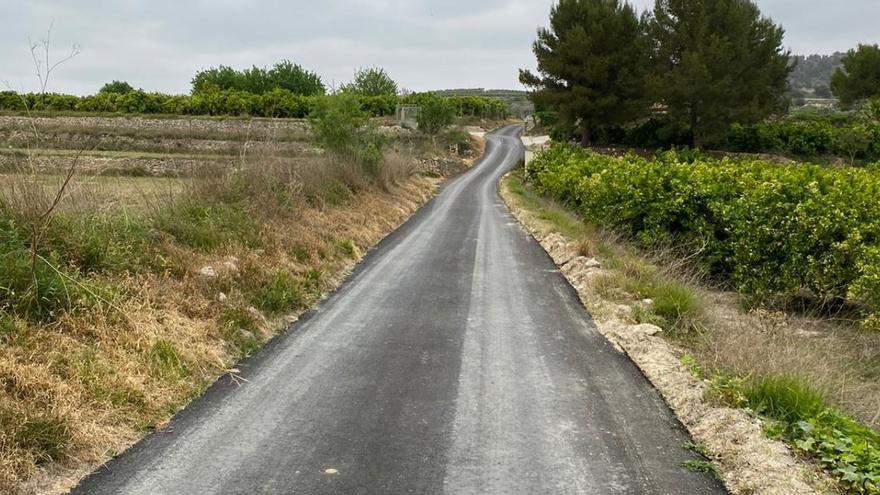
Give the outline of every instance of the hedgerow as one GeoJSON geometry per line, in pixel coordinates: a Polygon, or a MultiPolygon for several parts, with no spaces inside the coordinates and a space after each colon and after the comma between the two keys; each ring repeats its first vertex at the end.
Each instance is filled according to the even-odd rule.
{"type": "MultiPolygon", "coordinates": [[[[274,89],[261,94],[230,90],[222,91],[205,91],[190,95],[172,95],[160,93],[150,93],[140,90],[123,93],[104,92],[81,97],[56,93],[40,94],[30,93],[0,92],[0,111],[37,111],[183,115],[272,117],[283,118],[306,118],[322,96],[301,96],[284,89],[274,89]]],[[[457,97],[444,97],[459,116],[472,116],[486,118],[502,118],[506,116],[506,107],[503,102],[483,97],[467,96],[457,97]]],[[[416,105],[434,96],[429,93],[409,95],[405,97],[391,96],[356,96],[363,110],[373,116],[394,115],[398,104],[409,104],[416,105]]]]}
{"type": "Polygon", "coordinates": [[[789,120],[763,123],[745,126],[736,124],[732,126],[728,136],[728,147],[733,151],[761,153],[782,153],[801,156],[832,155],[856,159],[875,160],[880,159],[880,124],[868,122],[835,125],[829,120],[817,120],[808,121],[798,120],[789,120]]]}
{"type": "Polygon", "coordinates": [[[536,158],[529,166],[529,178],[533,180],[538,191],[572,206],[593,222],[628,231],[637,242],[649,246],[673,244],[699,250],[711,273],[718,279],[726,280],[743,293],[762,298],[810,293],[824,303],[838,305],[849,302],[866,307],[866,325],[875,325],[880,314],[880,216],[876,215],[880,190],[880,173],[858,168],[836,169],[811,165],[787,166],[758,160],[742,161],[708,159],[697,154],[666,152],[653,159],[605,156],[558,144],[536,158]]]}

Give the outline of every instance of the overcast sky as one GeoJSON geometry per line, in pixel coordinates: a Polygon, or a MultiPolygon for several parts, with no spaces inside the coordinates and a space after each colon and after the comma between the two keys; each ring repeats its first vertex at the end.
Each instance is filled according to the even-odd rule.
{"type": "MultiPolygon", "coordinates": [[[[149,90],[180,93],[189,92],[189,81],[196,70],[221,64],[239,67],[270,65],[284,57],[318,72],[330,86],[347,82],[356,67],[378,65],[386,68],[401,86],[413,90],[468,87],[519,88],[516,69],[534,67],[530,46],[538,26],[545,24],[553,0],[87,0],[0,0],[5,21],[0,34],[0,82],[7,81],[15,90],[36,88],[28,45],[29,34],[36,42],[45,37],[45,30],[54,18],[52,47],[55,57],[63,56],[74,42],[83,47],[80,56],[57,70],[50,83],[50,90],[80,94],[93,93],[108,80],[119,79],[149,90]]],[[[787,29],[786,45],[796,53],[826,53],[844,51],[861,42],[880,43],[880,0],[758,0],[763,12],[787,29]]],[[[653,0],[635,0],[641,10],[653,0]]]]}

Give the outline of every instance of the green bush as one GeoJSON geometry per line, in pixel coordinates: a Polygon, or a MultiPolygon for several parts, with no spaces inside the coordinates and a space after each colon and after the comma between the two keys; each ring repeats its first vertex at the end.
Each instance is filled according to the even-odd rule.
{"type": "Polygon", "coordinates": [[[800,156],[837,156],[853,159],[875,160],[880,159],[880,124],[869,122],[857,122],[848,118],[843,120],[833,117],[823,118],[789,119],[746,126],[740,125],[733,125],[728,135],[728,148],[733,151],[755,153],[781,153],[800,156]]]}
{"type": "Polygon", "coordinates": [[[720,160],[669,152],[650,160],[632,156],[618,158],[594,154],[559,144],[537,157],[528,169],[538,191],[572,206],[593,222],[627,231],[643,246],[674,244],[700,250],[711,274],[720,279],[728,280],[743,293],[763,297],[792,295],[806,291],[825,302],[838,305],[847,300],[863,304],[880,314],[880,303],[875,295],[878,284],[876,250],[880,248],[880,219],[876,215],[880,186],[878,173],[863,169],[833,169],[810,165],[788,166],[756,160],[744,161],[720,160]]]}
{"type": "Polygon", "coordinates": [[[10,219],[4,219],[3,211],[0,211],[0,260],[0,312],[8,312],[33,321],[51,321],[60,313],[72,310],[82,305],[92,302],[93,296],[74,275],[65,273],[65,265],[57,253],[45,252],[39,253],[43,258],[34,258],[31,254],[27,238],[10,219]]]}
{"type": "Polygon", "coordinates": [[[271,314],[276,314],[303,307],[306,300],[306,295],[299,280],[288,272],[279,270],[272,274],[266,282],[256,289],[252,297],[252,301],[256,307],[271,314]]]}
{"type": "MultiPolygon", "coordinates": [[[[258,93],[212,87],[190,95],[174,95],[136,90],[123,92],[100,92],[94,95],[80,97],[60,94],[18,94],[14,92],[0,92],[0,111],[68,111],[99,113],[195,115],[220,116],[245,116],[279,118],[304,118],[310,115],[317,103],[322,100],[322,95],[300,95],[282,87],[277,87],[258,93]]],[[[501,118],[506,117],[507,112],[505,104],[501,101],[483,97],[442,97],[455,115],[460,117],[501,118]]],[[[418,105],[422,102],[439,98],[429,93],[400,97],[393,95],[352,95],[363,112],[373,117],[393,115],[398,104],[418,105]]]]}
{"type": "Polygon", "coordinates": [[[377,177],[383,156],[384,140],[373,123],[369,121],[369,116],[361,107],[358,98],[348,92],[325,97],[318,100],[309,118],[313,135],[316,141],[321,147],[343,159],[354,161],[373,177],[377,177]]]}
{"type": "Polygon", "coordinates": [[[754,378],[746,382],[743,392],[751,409],[760,414],[787,423],[793,423],[813,418],[825,409],[825,401],[823,396],[803,381],[794,376],[770,376],[766,377],[754,378]]]}
{"type": "Polygon", "coordinates": [[[455,117],[455,110],[453,106],[443,98],[439,97],[436,97],[423,100],[420,104],[417,120],[419,130],[430,135],[436,135],[452,124],[455,117]]]}

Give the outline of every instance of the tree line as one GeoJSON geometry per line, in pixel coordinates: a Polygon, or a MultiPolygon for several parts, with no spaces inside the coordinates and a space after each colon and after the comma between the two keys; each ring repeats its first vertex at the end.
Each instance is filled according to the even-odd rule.
{"type": "MultiPolygon", "coordinates": [[[[784,29],[765,16],[752,0],[657,0],[653,8],[639,16],[631,4],[620,0],[560,0],[551,10],[549,27],[539,29],[533,48],[538,64],[538,72],[520,71],[520,81],[531,89],[536,109],[550,113],[557,134],[578,136],[583,146],[590,146],[595,137],[615,128],[654,119],[661,123],[661,134],[686,137],[695,148],[723,142],[732,123],[751,124],[788,111],[788,81],[794,66],[791,53],[783,48],[784,29]]],[[[854,105],[867,98],[880,97],[880,49],[875,45],[862,45],[841,58],[843,67],[836,70],[830,88],[844,105],[854,105]]]]}

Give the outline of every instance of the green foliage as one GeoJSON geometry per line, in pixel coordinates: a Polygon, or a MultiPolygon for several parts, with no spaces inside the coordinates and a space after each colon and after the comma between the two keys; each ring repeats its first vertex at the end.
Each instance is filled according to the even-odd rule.
{"type": "Polygon", "coordinates": [[[36,321],[51,321],[60,314],[94,302],[94,297],[85,286],[85,282],[80,280],[73,274],[67,273],[64,263],[57,252],[43,252],[36,260],[31,254],[26,236],[0,211],[0,280],[0,312],[9,312],[24,318],[36,321]]]}
{"type": "Polygon", "coordinates": [[[104,93],[123,94],[135,91],[135,88],[128,83],[127,82],[115,80],[111,82],[104,85],[100,88],[99,93],[104,93]]]}
{"type": "MultiPolygon", "coordinates": [[[[0,111],[23,111],[72,112],[176,115],[238,116],[293,118],[306,118],[323,96],[301,96],[287,89],[277,88],[258,94],[235,90],[219,90],[215,88],[191,95],[172,95],[135,90],[124,94],[106,92],[82,97],[59,94],[18,94],[14,92],[0,92],[0,111]]],[[[444,97],[446,102],[455,110],[456,115],[483,118],[502,118],[506,116],[506,108],[503,102],[485,97],[471,96],[444,97]]],[[[354,95],[361,109],[372,117],[393,115],[398,104],[417,105],[422,101],[437,96],[429,92],[399,97],[395,95],[374,96],[354,95]]]]}
{"type": "Polygon", "coordinates": [[[680,360],[683,365],[686,366],[690,374],[695,378],[702,379],[705,375],[703,370],[699,363],[693,355],[685,353],[681,356],[680,360]]]}
{"type": "Polygon", "coordinates": [[[166,379],[178,380],[189,376],[190,372],[189,368],[184,360],[179,354],[171,342],[164,340],[157,340],[150,349],[146,355],[146,359],[150,367],[151,372],[156,376],[166,379]]]}
{"type": "Polygon", "coordinates": [[[231,345],[242,355],[247,355],[258,349],[260,345],[260,340],[255,333],[259,328],[256,316],[246,309],[237,307],[227,309],[224,313],[222,318],[223,322],[221,332],[224,339],[231,345]]]}
{"type": "Polygon", "coordinates": [[[837,477],[852,493],[876,495],[880,493],[880,436],[875,431],[862,426],[834,410],[825,410],[817,415],[789,426],[788,435],[797,450],[814,458],[828,471],[837,477]]]}
{"type": "Polygon", "coordinates": [[[445,99],[441,97],[433,97],[421,100],[417,117],[418,127],[420,131],[433,136],[438,134],[454,122],[455,110],[453,106],[445,99]]]}
{"type": "Polygon", "coordinates": [[[241,203],[209,203],[197,201],[184,201],[160,210],[153,218],[153,224],[156,229],[171,235],[176,242],[193,248],[209,251],[229,243],[239,243],[246,246],[255,247],[259,245],[259,227],[253,217],[241,203]]]}
{"type": "Polygon", "coordinates": [[[717,476],[717,470],[713,463],[709,461],[701,459],[691,459],[682,463],[682,467],[683,467],[689,471],[699,473],[708,473],[717,476]]]}
{"type": "Polygon", "coordinates": [[[57,461],[63,459],[72,440],[69,428],[64,419],[49,412],[25,411],[10,410],[0,405],[0,434],[5,434],[7,441],[15,448],[30,452],[41,462],[57,461]]]}
{"type": "Polygon", "coordinates": [[[842,105],[850,106],[861,100],[880,97],[880,45],[866,45],[860,44],[857,49],[851,50],[842,59],[843,68],[839,68],[835,71],[831,81],[831,90],[839,98],[842,105]]]}
{"type": "Polygon", "coordinates": [[[739,0],[658,0],[649,18],[650,30],[655,46],[656,79],[655,90],[667,108],[667,113],[673,123],[690,130],[696,147],[722,140],[729,125],[734,122],[747,123],[759,121],[785,107],[784,95],[790,70],[789,54],[783,51],[782,45],[784,30],[763,16],[754,2],[739,0]]]}
{"type": "Polygon", "coordinates": [[[735,124],[729,129],[727,147],[733,151],[756,153],[781,153],[799,156],[840,156],[853,160],[857,159],[871,160],[880,159],[880,123],[859,120],[851,118],[844,122],[838,122],[838,117],[832,115],[820,118],[802,119],[788,119],[748,125],[735,124]]]}
{"type": "Polygon", "coordinates": [[[300,282],[289,272],[279,270],[272,274],[268,280],[254,291],[252,301],[257,308],[272,314],[276,314],[303,307],[306,300],[306,295],[300,282]]]}
{"type": "MultiPolygon", "coordinates": [[[[668,152],[650,160],[634,156],[612,157],[583,152],[570,147],[558,145],[538,156],[528,169],[538,191],[571,206],[593,222],[628,231],[636,242],[649,247],[658,245],[701,246],[704,262],[714,277],[729,281],[741,292],[762,298],[778,295],[785,296],[809,292],[822,301],[836,305],[848,300],[863,305],[880,314],[880,306],[874,294],[877,286],[876,251],[880,245],[880,221],[875,214],[880,190],[880,175],[865,169],[832,169],[811,165],[787,166],[755,160],[745,161],[717,160],[668,152]]],[[[669,308],[672,316],[681,299],[673,297],[669,308]]]]}
{"type": "MultiPolygon", "coordinates": [[[[828,55],[815,54],[806,56],[802,55],[796,55],[792,57],[794,64],[794,68],[789,78],[790,87],[796,90],[805,90],[811,88],[823,87],[828,89],[832,75],[837,68],[841,66],[841,60],[845,54],[838,52],[828,55]]],[[[821,95],[817,91],[816,96],[821,98],[830,97],[821,95]]]]}
{"type": "Polygon", "coordinates": [[[275,64],[271,69],[254,67],[239,71],[227,66],[221,66],[214,68],[203,70],[197,73],[192,80],[193,94],[221,91],[234,91],[245,92],[260,95],[276,89],[286,90],[296,95],[303,96],[321,95],[325,93],[325,88],[319,76],[287,60],[275,64]]]}
{"type": "Polygon", "coordinates": [[[766,376],[752,379],[746,381],[742,391],[751,409],[761,415],[786,423],[793,423],[813,418],[825,409],[825,398],[802,380],[793,376],[766,376]]]}
{"type": "Polygon", "coordinates": [[[344,87],[343,90],[366,96],[393,96],[397,95],[398,89],[398,85],[387,73],[384,69],[377,67],[359,69],[355,74],[352,82],[344,87]]]}
{"type": "Polygon", "coordinates": [[[823,396],[802,380],[789,376],[769,376],[744,381],[742,391],[752,409],[757,413],[778,422],[779,433],[793,445],[796,450],[813,458],[829,472],[840,480],[852,493],[865,494],[880,494],[880,434],[859,424],[835,410],[827,408],[823,396]]]}
{"type": "Polygon", "coordinates": [[[347,92],[319,99],[309,117],[312,133],[319,146],[345,160],[353,160],[372,176],[376,178],[383,156],[384,140],[370,120],[368,114],[362,110],[356,97],[347,92]]]}
{"type": "Polygon", "coordinates": [[[550,15],[550,28],[540,28],[533,49],[538,61],[539,76],[527,71],[520,71],[520,81],[535,90],[533,100],[537,106],[556,112],[564,127],[577,128],[583,145],[588,146],[596,129],[601,126],[620,124],[631,121],[646,113],[650,101],[646,97],[646,86],[648,43],[642,24],[630,4],[616,0],[563,0],[552,7],[550,15]]]}

